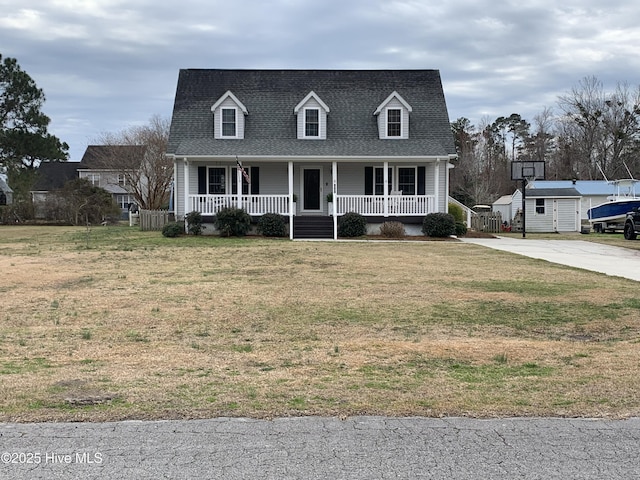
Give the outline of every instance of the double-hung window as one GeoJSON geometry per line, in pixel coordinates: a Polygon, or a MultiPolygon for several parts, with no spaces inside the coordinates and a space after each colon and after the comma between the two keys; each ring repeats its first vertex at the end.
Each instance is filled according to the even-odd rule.
{"type": "Polygon", "coordinates": [[[236,137],[236,109],[232,108],[221,108],[221,122],[222,137],[236,137]]]}
{"type": "MultiPolygon", "coordinates": [[[[384,167],[375,167],[374,184],[374,195],[384,195],[384,167]]],[[[388,168],[388,193],[392,190],[393,180],[393,168],[388,168]]]]}
{"type": "Polygon", "coordinates": [[[305,137],[319,137],[319,109],[313,108],[308,108],[304,110],[305,118],[305,137]]]}
{"type": "Polygon", "coordinates": [[[215,195],[215,194],[224,195],[226,192],[226,169],[223,167],[210,167],[208,173],[208,193],[215,195]]]}
{"type": "Polygon", "coordinates": [[[415,167],[398,167],[398,190],[402,191],[402,195],[416,195],[416,180],[417,176],[415,167]]]}
{"type": "Polygon", "coordinates": [[[401,128],[401,109],[387,109],[387,137],[400,137],[402,129],[401,128]]]}
{"type": "Polygon", "coordinates": [[[535,213],[540,215],[544,215],[545,213],[545,199],[536,199],[535,202],[535,213]]]}

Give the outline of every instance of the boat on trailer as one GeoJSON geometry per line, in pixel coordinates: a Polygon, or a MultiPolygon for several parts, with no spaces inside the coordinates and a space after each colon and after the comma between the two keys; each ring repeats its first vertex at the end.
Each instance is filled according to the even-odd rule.
{"type": "Polygon", "coordinates": [[[635,209],[640,208],[640,197],[636,191],[636,187],[640,182],[640,180],[631,178],[627,179],[615,180],[607,182],[615,186],[615,193],[608,198],[608,201],[591,208],[587,210],[588,220],[593,226],[595,232],[603,232],[607,230],[620,230],[624,228],[625,219],[627,214],[635,209]]]}

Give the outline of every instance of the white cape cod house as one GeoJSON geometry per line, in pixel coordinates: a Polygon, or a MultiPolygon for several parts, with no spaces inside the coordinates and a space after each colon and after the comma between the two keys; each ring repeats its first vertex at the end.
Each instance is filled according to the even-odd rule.
{"type": "Polygon", "coordinates": [[[309,235],[337,238],[337,218],[348,212],[357,212],[365,216],[372,231],[385,221],[400,221],[406,225],[407,232],[419,234],[423,218],[427,213],[447,211],[450,161],[456,157],[454,143],[439,72],[434,70],[248,70],[186,69],[179,74],[167,153],[174,161],[174,201],[176,218],[182,219],[186,213],[198,210],[209,223],[220,208],[232,206],[245,209],[254,219],[266,213],[277,213],[289,218],[290,239],[309,235]],[[310,234],[301,228],[317,220],[320,229],[310,234]]]}

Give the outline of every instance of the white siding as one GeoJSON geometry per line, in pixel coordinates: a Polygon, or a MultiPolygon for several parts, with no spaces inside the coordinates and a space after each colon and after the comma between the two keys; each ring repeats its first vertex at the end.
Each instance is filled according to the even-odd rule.
{"type": "Polygon", "coordinates": [[[565,232],[572,232],[580,230],[580,226],[579,199],[569,198],[544,198],[545,210],[545,214],[539,214],[535,213],[536,197],[527,197],[526,202],[526,223],[525,227],[527,232],[538,233],[565,232]]]}
{"type": "Polygon", "coordinates": [[[580,230],[580,214],[577,199],[558,199],[554,201],[554,206],[556,213],[556,224],[558,232],[575,232],[580,230]]]}

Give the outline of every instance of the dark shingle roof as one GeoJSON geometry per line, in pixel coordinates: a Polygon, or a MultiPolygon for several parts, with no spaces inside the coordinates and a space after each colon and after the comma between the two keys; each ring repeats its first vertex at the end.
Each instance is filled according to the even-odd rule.
{"type": "Polygon", "coordinates": [[[33,187],[33,191],[52,191],[62,188],[68,181],[78,177],[77,171],[81,166],[81,162],[42,162],[39,166],[37,172],[37,180],[33,187]]]}
{"type": "Polygon", "coordinates": [[[89,145],[85,151],[81,161],[82,168],[95,169],[114,168],[122,166],[123,162],[130,163],[132,168],[138,167],[140,162],[143,158],[146,147],[138,145],[89,145]]]}
{"type": "Polygon", "coordinates": [[[340,156],[444,156],[456,153],[439,72],[435,70],[247,70],[187,69],[180,71],[175,99],[168,150],[169,154],[181,155],[340,156]],[[229,90],[248,108],[244,140],[214,139],[211,106],[229,90]],[[378,138],[377,117],[372,113],[393,91],[397,91],[411,106],[409,140],[382,140],[378,138]],[[293,109],[312,90],[329,106],[327,140],[297,140],[296,135],[296,117],[293,109]]]}

